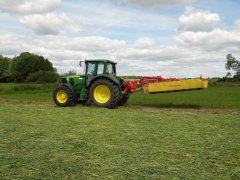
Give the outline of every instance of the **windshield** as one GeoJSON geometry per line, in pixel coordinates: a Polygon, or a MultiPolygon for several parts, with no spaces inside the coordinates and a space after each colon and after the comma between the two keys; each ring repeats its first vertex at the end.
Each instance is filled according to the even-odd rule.
{"type": "Polygon", "coordinates": [[[98,67],[97,74],[100,75],[104,73],[104,63],[98,63],[98,67]]]}

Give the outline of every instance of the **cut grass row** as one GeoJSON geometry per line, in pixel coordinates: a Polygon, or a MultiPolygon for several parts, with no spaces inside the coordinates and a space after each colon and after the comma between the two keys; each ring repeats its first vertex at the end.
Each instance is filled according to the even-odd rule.
{"type": "Polygon", "coordinates": [[[175,114],[163,112],[150,113],[126,107],[111,110],[101,108],[76,106],[69,108],[62,108],[36,105],[0,104],[0,179],[240,179],[240,173],[239,167],[240,161],[240,146],[239,142],[240,136],[240,115],[187,114],[175,114]]]}

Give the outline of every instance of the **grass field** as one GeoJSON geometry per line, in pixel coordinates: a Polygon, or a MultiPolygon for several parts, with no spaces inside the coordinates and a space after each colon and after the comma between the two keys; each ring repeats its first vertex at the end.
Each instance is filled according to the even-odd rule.
{"type": "Polygon", "coordinates": [[[36,85],[0,84],[0,179],[240,179],[240,87],[233,87],[215,86],[203,91],[147,95],[142,96],[138,93],[132,95],[127,106],[115,109],[96,108],[90,105],[83,106],[79,105],[69,108],[63,108],[55,107],[52,102],[52,91],[55,85],[36,85]]]}

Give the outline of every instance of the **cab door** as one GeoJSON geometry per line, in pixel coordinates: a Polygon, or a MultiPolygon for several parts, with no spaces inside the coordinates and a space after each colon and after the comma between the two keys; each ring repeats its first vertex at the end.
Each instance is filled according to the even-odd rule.
{"type": "Polygon", "coordinates": [[[103,75],[105,70],[105,63],[103,62],[87,62],[86,67],[86,85],[87,87],[90,83],[96,76],[103,75]]]}

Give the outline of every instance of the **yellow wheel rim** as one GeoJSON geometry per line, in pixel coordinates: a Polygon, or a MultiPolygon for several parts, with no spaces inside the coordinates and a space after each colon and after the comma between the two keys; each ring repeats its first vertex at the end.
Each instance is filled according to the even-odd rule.
{"type": "Polygon", "coordinates": [[[59,90],[61,91],[58,91],[56,96],[57,98],[57,100],[58,102],[63,104],[67,102],[68,98],[68,94],[63,90],[59,90]]]}
{"type": "Polygon", "coordinates": [[[103,104],[107,103],[111,97],[111,93],[109,88],[105,85],[101,85],[97,86],[94,90],[94,98],[98,103],[103,104]]]}

